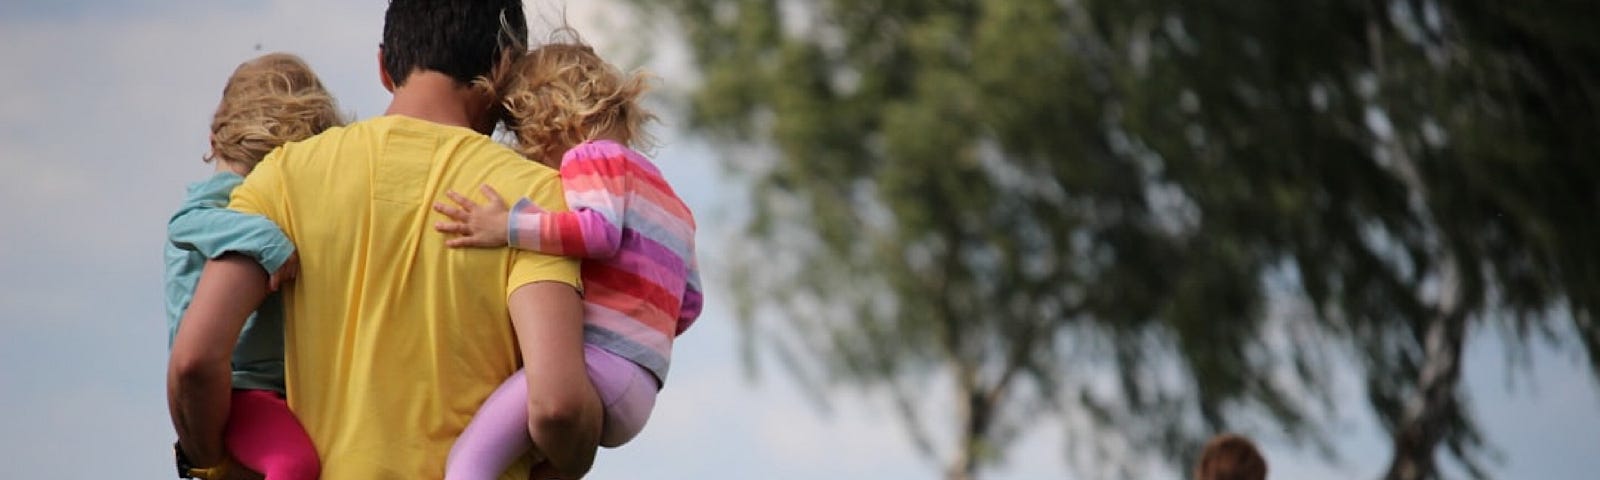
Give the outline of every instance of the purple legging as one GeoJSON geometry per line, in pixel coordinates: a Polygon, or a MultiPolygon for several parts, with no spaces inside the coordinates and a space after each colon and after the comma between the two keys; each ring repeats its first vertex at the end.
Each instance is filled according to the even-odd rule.
{"type": "MultiPolygon", "coordinates": [[[[494,480],[522,454],[534,447],[528,431],[528,400],[526,376],[519,369],[489,396],[453,446],[447,461],[445,480],[494,480]]],[[[653,375],[635,363],[587,343],[584,348],[587,371],[604,407],[604,416],[600,446],[616,447],[628,442],[642,430],[654,406],[658,385],[653,375]]]]}
{"type": "Polygon", "coordinates": [[[233,390],[231,397],[230,410],[224,436],[226,446],[239,463],[264,476],[266,480],[316,480],[320,473],[320,464],[317,453],[307,433],[281,397],[276,392],[265,390],[233,390]]]}

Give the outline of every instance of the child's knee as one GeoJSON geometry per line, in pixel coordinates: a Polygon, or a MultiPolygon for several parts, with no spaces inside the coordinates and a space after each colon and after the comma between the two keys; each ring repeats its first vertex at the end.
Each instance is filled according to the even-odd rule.
{"type": "Polygon", "coordinates": [[[629,442],[641,432],[648,420],[654,405],[654,391],[644,392],[632,390],[619,397],[617,401],[607,407],[599,445],[608,448],[615,448],[629,442]]]}
{"type": "Polygon", "coordinates": [[[622,432],[604,431],[599,442],[599,446],[606,448],[616,448],[628,442],[635,436],[637,432],[622,432]]]}
{"type": "Polygon", "coordinates": [[[302,456],[284,456],[270,460],[264,473],[265,480],[317,480],[320,475],[320,462],[313,456],[309,458],[302,456]]]}

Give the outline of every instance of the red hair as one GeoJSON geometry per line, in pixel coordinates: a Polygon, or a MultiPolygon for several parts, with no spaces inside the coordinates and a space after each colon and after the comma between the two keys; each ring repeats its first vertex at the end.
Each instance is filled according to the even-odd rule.
{"type": "Polygon", "coordinates": [[[1267,473],[1267,464],[1257,447],[1248,438],[1234,434],[1221,434],[1208,441],[1195,468],[1194,476],[1195,480],[1265,480],[1267,473]]]}

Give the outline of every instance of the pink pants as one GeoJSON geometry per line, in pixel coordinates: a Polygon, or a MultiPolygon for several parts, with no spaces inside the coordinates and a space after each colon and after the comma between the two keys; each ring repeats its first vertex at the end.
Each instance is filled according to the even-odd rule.
{"type": "Polygon", "coordinates": [[[233,390],[230,411],[224,434],[225,445],[239,463],[256,472],[263,474],[266,480],[316,480],[321,472],[317,453],[307,433],[281,397],[275,392],[264,390],[233,390]]]}
{"type": "MultiPolygon", "coordinates": [[[[528,401],[526,376],[520,369],[492,393],[454,444],[447,460],[445,480],[480,480],[495,479],[521,455],[534,447],[528,431],[528,401]]],[[[601,446],[616,447],[628,442],[641,431],[653,408],[660,385],[651,373],[631,361],[594,346],[585,344],[584,348],[587,371],[604,407],[604,417],[600,442],[601,446]]]]}

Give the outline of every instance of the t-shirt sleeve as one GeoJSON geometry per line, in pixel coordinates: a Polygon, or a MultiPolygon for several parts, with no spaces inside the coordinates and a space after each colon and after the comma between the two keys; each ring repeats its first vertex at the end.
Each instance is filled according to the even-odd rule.
{"type": "MultiPolygon", "coordinates": [[[[567,284],[581,291],[579,261],[573,258],[556,256],[520,249],[512,249],[512,261],[505,294],[509,298],[510,294],[522,286],[532,283],[544,281],[553,281],[567,284]]],[[[566,211],[567,207],[561,190],[558,176],[553,171],[538,182],[527,194],[526,198],[548,211],[566,211]]]]}
{"type": "Polygon", "coordinates": [[[177,248],[196,252],[211,260],[229,253],[243,254],[254,259],[268,272],[276,272],[294,252],[294,246],[277,225],[259,215],[249,214],[213,206],[209,207],[187,209],[171,219],[168,225],[168,239],[177,248]]]}
{"type": "Polygon", "coordinates": [[[251,214],[261,215],[279,226],[292,240],[293,236],[286,224],[283,214],[283,177],[281,155],[284,149],[280,148],[269,153],[231,194],[229,208],[236,211],[251,214]]]}

